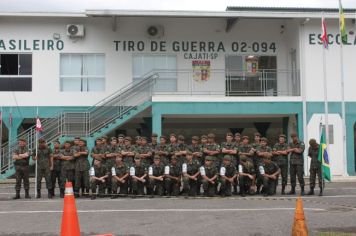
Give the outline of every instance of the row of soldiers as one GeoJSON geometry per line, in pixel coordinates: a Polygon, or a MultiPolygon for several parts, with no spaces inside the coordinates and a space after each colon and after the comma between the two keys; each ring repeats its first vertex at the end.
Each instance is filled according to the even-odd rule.
{"type": "MultiPolygon", "coordinates": [[[[158,138],[157,134],[152,134],[150,144],[146,137],[136,137],[134,144],[131,137],[120,136],[110,138],[104,137],[96,139],[95,145],[89,153],[85,140],[76,137],[73,142],[67,140],[62,146],[58,140],[53,143],[53,148],[48,147],[44,139],[39,140],[38,150],[32,153],[33,160],[37,160],[37,197],[41,197],[41,179],[45,178],[49,199],[54,195],[55,184],[57,180],[60,190],[60,196],[64,197],[64,186],[66,181],[74,182],[74,195],[78,198],[82,189],[82,195],[89,195],[89,189],[92,189],[92,198],[96,198],[97,188],[101,197],[106,193],[116,197],[120,194],[140,194],[177,195],[181,193],[185,195],[198,195],[202,185],[205,195],[211,196],[218,193],[224,196],[238,193],[237,188],[239,184],[241,196],[248,193],[270,195],[275,194],[279,176],[282,178],[282,194],[285,194],[285,188],[287,184],[288,167],[290,168],[291,188],[289,194],[295,194],[296,180],[297,176],[301,187],[301,194],[304,194],[303,162],[304,143],[299,140],[296,134],[291,134],[292,142],[287,144],[285,135],[279,135],[279,141],[272,148],[267,145],[268,140],[255,132],[253,144],[249,144],[249,137],[238,134],[227,133],[225,142],[218,145],[215,141],[215,135],[211,134],[200,136],[193,136],[190,144],[185,144],[185,138],[181,135],[171,134],[168,138],[163,135],[158,138]],[[88,159],[89,155],[94,159],[91,165],[88,159]]],[[[20,198],[21,179],[24,179],[25,197],[29,199],[28,167],[31,154],[27,148],[25,140],[19,140],[18,148],[14,152],[13,158],[16,170],[16,199],[20,198]]],[[[315,180],[316,173],[320,177],[318,168],[312,173],[312,166],[321,167],[317,160],[318,147],[315,140],[311,140],[308,154],[312,159],[310,194],[314,194],[315,180]]]]}

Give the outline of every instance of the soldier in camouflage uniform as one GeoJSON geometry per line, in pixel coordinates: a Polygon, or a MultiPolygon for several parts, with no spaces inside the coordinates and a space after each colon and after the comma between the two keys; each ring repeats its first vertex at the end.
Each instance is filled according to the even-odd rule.
{"type": "Polygon", "coordinates": [[[136,147],[136,153],[140,156],[143,165],[148,166],[152,164],[153,163],[152,152],[151,148],[148,144],[147,141],[147,137],[142,136],[140,141],[139,146],[136,147]]]}
{"type": "Polygon", "coordinates": [[[60,197],[63,198],[64,196],[65,184],[68,180],[68,182],[73,182],[74,180],[75,161],[74,156],[74,149],[71,148],[71,142],[67,140],[64,144],[64,148],[61,151],[61,157],[60,155],[61,161],[61,176],[60,193],[60,197]]]}
{"type": "Polygon", "coordinates": [[[160,156],[161,158],[161,162],[166,165],[169,164],[170,147],[169,146],[166,142],[167,140],[166,136],[162,135],[160,138],[160,142],[158,146],[157,144],[155,151],[155,154],[160,156]]]}
{"type": "MultiPolygon", "coordinates": [[[[238,155],[238,147],[234,141],[233,143],[233,134],[231,133],[227,133],[226,136],[226,142],[222,142],[220,146],[221,148],[221,155],[230,155],[232,159],[232,163],[235,167],[235,169],[239,162],[238,155]]],[[[234,194],[237,195],[237,181],[234,181],[233,185],[234,189],[234,194]]]]}
{"type": "Polygon", "coordinates": [[[164,176],[164,172],[165,166],[160,162],[161,158],[159,156],[155,156],[154,158],[154,162],[149,168],[148,173],[149,177],[148,186],[148,193],[152,196],[155,194],[159,196],[162,196],[163,194],[164,176]]]}
{"type": "Polygon", "coordinates": [[[221,184],[220,189],[220,194],[223,196],[231,196],[231,187],[236,185],[237,181],[236,177],[237,177],[236,167],[237,166],[232,163],[232,156],[230,155],[225,155],[223,159],[223,162],[221,167],[220,168],[220,180],[221,184]]]}
{"type": "Polygon", "coordinates": [[[79,145],[76,152],[74,154],[75,160],[76,158],[75,169],[75,182],[74,193],[75,197],[79,197],[79,191],[82,186],[85,189],[87,197],[89,194],[89,172],[88,174],[90,163],[89,165],[88,156],[89,153],[87,148],[86,143],[84,140],[80,140],[79,145]]]}
{"type": "Polygon", "coordinates": [[[177,149],[178,144],[177,139],[177,135],[173,133],[171,135],[170,133],[169,139],[170,143],[169,144],[169,149],[170,151],[169,158],[173,155],[174,155],[176,151],[178,148],[177,149]]]}
{"type": "Polygon", "coordinates": [[[240,156],[240,164],[238,168],[239,175],[239,179],[240,195],[245,198],[246,194],[246,193],[253,194],[254,192],[253,188],[254,188],[256,176],[256,172],[253,163],[249,157],[245,156],[240,156]]]}
{"type": "MultiPolygon", "coordinates": [[[[274,145],[273,150],[273,156],[272,160],[277,164],[281,171],[282,183],[282,187],[281,194],[285,196],[285,186],[287,185],[288,175],[288,151],[287,153],[288,146],[286,142],[286,137],[284,134],[280,134],[279,137],[279,142],[274,145]]],[[[277,182],[276,186],[278,183],[278,175],[277,178],[277,182]]]]}
{"type": "Polygon", "coordinates": [[[113,194],[112,198],[116,198],[118,197],[117,193],[118,187],[120,187],[120,191],[119,194],[127,194],[128,192],[128,181],[129,171],[129,167],[123,162],[121,153],[116,156],[116,163],[113,168],[115,169],[114,173],[112,173],[112,188],[113,194]]]}
{"type": "Polygon", "coordinates": [[[241,134],[237,132],[236,134],[235,132],[234,138],[235,146],[239,147],[239,146],[241,143],[241,134]]]}
{"type": "Polygon", "coordinates": [[[92,148],[91,152],[91,156],[93,159],[93,163],[95,159],[96,160],[100,160],[102,162],[100,163],[105,165],[105,154],[106,148],[105,150],[104,145],[102,141],[102,138],[97,138],[95,142],[95,146],[92,148]]]}
{"type": "Polygon", "coordinates": [[[275,187],[278,175],[280,174],[280,169],[277,164],[271,161],[271,157],[266,155],[263,159],[263,162],[261,163],[259,168],[261,168],[260,172],[263,179],[263,190],[264,196],[273,195],[275,194],[275,187]]]}
{"type": "Polygon", "coordinates": [[[147,167],[141,164],[141,158],[138,156],[137,155],[134,159],[134,163],[132,167],[130,167],[130,176],[132,187],[132,193],[135,195],[144,195],[144,187],[147,181],[147,167]]]}
{"type": "MultiPolygon", "coordinates": [[[[251,147],[252,158],[254,165],[258,175],[259,175],[258,171],[258,167],[261,160],[261,159],[262,158],[257,156],[257,151],[260,145],[261,135],[260,133],[256,132],[254,135],[254,142],[251,144],[252,148],[251,147]]],[[[259,179],[257,175],[257,180],[258,182],[258,178],[259,179]]]]}
{"type": "Polygon", "coordinates": [[[94,165],[91,167],[90,172],[90,186],[92,193],[91,200],[95,199],[96,197],[97,188],[99,188],[99,197],[103,197],[105,193],[106,181],[109,176],[109,172],[106,167],[106,166],[102,164],[102,160],[100,159],[95,159],[94,161],[94,165]]]}
{"type": "MultiPolygon", "coordinates": [[[[267,158],[265,157],[271,158],[272,156],[272,150],[268,145],[267,147],[267,142],[268,142],[267,138],[264,137],[260,139],[260,144],[257,148],[255,152],[257,166],[259,166],[256,168],[260,168],[259,167],[263,161],[263,158],[267,158]]],[[[259,194],[260,192],[261,185],[263,184],[263,177],[258,169],[257,172],[257,177],[256,182],[257,189],[256,194],[259,194]]]]}
{"type": "Polygon", "coordinates": [[[152,133],[151,136],[151,143],[149,143],[149,145],[152,151],[153,151],[152,155],[154,156],[155,155],[154,150],[156,150],[156,149],[158,145],[158,135],[156,133],[152,133]]]}
{"type": "Polygon", "coordinates": [[[198,178],[200,174],[199,171],[200,163],[195,159],[193,159],[193,155],[194,154],[189,151],[188,150],[186,157],[186,162],[182,164],[183,185],[183,193],[186,197],[189,193],[189,196],[193,196],[197,195],[197,191],[200,191],[200,184],[198,187],[198,178]]]}
{"type": "MultiPolygon", "coordinates": [[[[193,136],[191,141],[191,145],[189,145],[187,146],[187,150],[193,154],[193,159],[197,160],[199,163],[203,163],[202,156],[203,156],[202,149],[201,145],[199,145],[199,137],[197,136],[193,136]]],[[[184,161],[186,161],[185,159],[184,161]]]]}
{"type": "Polygon", "coordinates": [[[51,150],[47,145],[44,139],[39,139],[38,149],[37,151],[37,155],[36,156],[36,151],[34,149],[32,157],[35,162],[37,159],[37,198],[41,198],[41,184],[42,178],[45,178],[46,183],[46,187],[48,191],[48,198],[52,198],[51,189],[52,191],[51,171],[53,168],[53,159],[51,150]]]}
{"type": "Polygon", "coordinates": [[[240,159],[243,158],[247,159],[253,163],[252,156],[253,154],[252,147],[249,143],[249,137],[247,136],[243,136],[242,138],[242,142],[240,146],[238,147],[239,151],[239,157],[240,159]]]}
{"type": "Polygon", "coordinates": [[[297,134],[293,133],[294,134],[291,134],[292,141],[289,145],[288,149],[288,153],[290,153],[290,172],[291,186],[291,190],[288,194],[293,195],[291,194],[295,194],[296,180],[296,175],[298,178],[298,180],[301,187],[301,195],[304,195],[304,187],[305,185],[303,176],[304,172],[304,162],[303,153],[305,148],[305,144],[301,141],[298,140],[297,134]]]}
{"type": "Polygon", "coordinates": [[[126,136],[124,140],[124,146],[121,151],[122,157],[123,155],[123,160],[127,166],[132,166],[133,164],[133,158],[134,158],[136,154],[135,151],[136,151],[134,146],[131,145],[131,137],[126,136]]]}
{"type": "Polygon", "coordinates": [[[124,141],[125,137],[123,134],[119,134],[118,137],[117,142],[117,146],[121,149],[123,149],[124,145],[124,141]]]}
{"type": "Polygon", "coordinates": [[[310,190],[307,195],[314,195],[314,191],[316,179],[316,176],[318,176],[318,181],[320,190],[319,195],[320,196],[324,195],[323,194],[322,176],[321,167],[321,163],[318,159],[319,153],[319,145],[316,141],[315,139],[310,139],[309,142],[308,156],[311,158],[310,167],[310,190]]]}
{"type": "Polygon", "coordinates": [[[26,140],[24,139],[19,139],[18,143],[18,147],[15,148],[13,152],[12,157],[14,161],[15,171],[16,183],[15,187],[16,193],[15,197],[12,198],[15,199],[20,199],[20,193],[22,179],[24,183],[25,194],[25,198],[30,198],[29,191],[30,184],[29,183],[29,164],[30,152],[26,146],[26,140]]]}
{"type": "Polygon", "coordinates": [[[207,155],[208,156],[212,157],[214,166],[217,168],[221,165],[220,164],[221,161],[219,157],[220,151],[220,145],[215,142],[215,135],[211,133],[207,135],[208,139],[208,142],[203,149],[203,153],[207,155]]]}
{"type": "Polygon", "coordinates": [[[169,165],[165,166],[165,175],[164,180],[165,184],[165,188],[167,195],[168,196],[172,196],[170,195],[176,196],[179,194],[180,188],[182,171],[177,159],[174,155],[171,158],[171,162],[169,165]]]}
{"type": "Polygon", "coordinates": [[[53,143],[52,159],[53,157],[53,170],[51,171],[51,175],[52,187],[51,192],[52,196],[55,196],[55,189],[56,179],[59,187],[60,187],[61,166],[61,154],[60,143],[58,140],[53,143]]]}
{"type": "Polygon", "coordinates": [[[117,141],[116,137],[112,137],[110,140],[110,145],[106,147],[105,158],[106,159],[105,164],[106,167],[109,172],[109,176],[107,179],[106,184],[107,192],[108,194],[112,194],[112,175],[111,170],[113,166],[114,168],[116,161],[116,156],[118,156],[120,154],[121,157],[121,150],[119,146],[117,145],[117,141]]]}
{"type": "Polygon", "coordinates": [[[206,196],[213,197],[216,191],[217,185],[218,171],[213,161],[215,157],[209,156],[208,155],[205,159],[205,164],[200,169],[200,173],[202,177],[202,183],[204,191],[204,196],[206,196]]]}
{"type": "Polygon", "coordinates": [[[179,135],[178,138],[178,144],[174,150],[173,149],[174,153],[173,155],[175,155],[178,161],[178,164],[181,165],[182,165],[186,158],[185,159],[186,155],[188,149],[186,144],[185,143],[185,139],[183,135],[179,135]]]}

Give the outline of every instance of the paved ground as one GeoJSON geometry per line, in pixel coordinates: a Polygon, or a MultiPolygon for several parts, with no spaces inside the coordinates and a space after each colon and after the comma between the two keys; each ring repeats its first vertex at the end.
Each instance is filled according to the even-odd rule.
{"type": "MultiPolygon", "coordinates": [[[[117,236],[122,235],[196,235],[254,235],[258,236],[271,235],[290,235],[293,220],[296,197],[278,195],[274,197],[264,198],[259,196],[204,199],[206,198],[185,199],[181,198],[140,198],[98,199],[93,201],[89,199],[80,199],[76,200],[82,235],[92,235],[102,233],[112,233],[117,236]]],[[[63,205],[63,200],[57,197],[51,200],[44,198],[40,200],[10,200],[14,191],[12,184],[0,184],[0,235],[19,236],[37,235],[41,236],[58,235],[60,231],[61,217],[61,212],[63,205]]],[[[325,197],[303,197],[304,208],[310,235],[336,235],[334,234],[320,234],[320,232],[345,232],[341,235],[356,235],[356,183],[332,183],[327,185],[325,197]]]]}

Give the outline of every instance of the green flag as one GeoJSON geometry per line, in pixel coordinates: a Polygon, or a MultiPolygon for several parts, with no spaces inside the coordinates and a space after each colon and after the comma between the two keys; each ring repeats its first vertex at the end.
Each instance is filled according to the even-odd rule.
{"type": "Polygon", "coordinates": [[[347,42],[347,35],[345,27],[345,21],[344,12],[342,7],[341,0],[339,0],[339,23],[341,38],[341,42],[344,44],[348,43],[347,42]]]}
{"type": "Polygon", "coordinates": [[[327,147],[325,135],[324,128],[322,130],[322,134],[320,139],[320,143],[319,150],[318,159],[321,163],[322,167],[321,165],[323,176],[323,178],[329,181],[331,181],[330,167],[329,163],[329,159],[327,149],[327,147]]]}

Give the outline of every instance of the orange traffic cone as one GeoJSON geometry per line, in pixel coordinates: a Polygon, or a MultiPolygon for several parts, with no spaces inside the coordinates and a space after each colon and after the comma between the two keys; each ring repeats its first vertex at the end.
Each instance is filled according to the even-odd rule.
{"type": "Polygon", "coordinates": [[[308,232],[307,227],[305,220],[304,212],[303,207],[303,203],[301,197],[298,197],[297,199],[295,212],[293,228],[292,229],[292,236],[308,236],[308,232]]]}
{"type": "Polygon", "coordinates": [[[73,190],[72,182],[66,182],[65,187],[65,191],[64,204],[62,217],[61,232],[61,236],[80,236],[80,230],[75,201],[73,190]]]}

